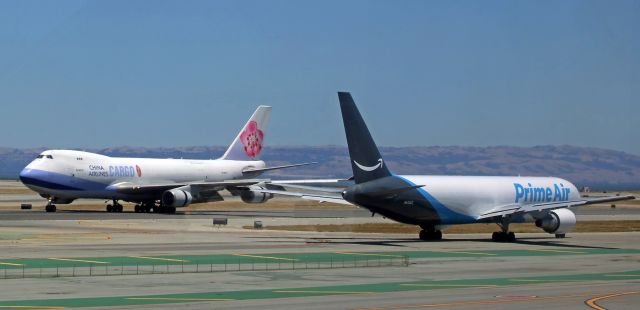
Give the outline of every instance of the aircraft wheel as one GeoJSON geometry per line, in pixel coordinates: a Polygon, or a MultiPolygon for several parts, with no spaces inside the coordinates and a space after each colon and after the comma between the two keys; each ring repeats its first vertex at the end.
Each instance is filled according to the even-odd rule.
{"type": "Polygon", "coordinates": [[[555,234],[555,238],[565,238],[566,236],[566,234],[555,234]]]}
{"type": "Polygon", "coordinates": [[[117,211],[118,213],[122,213],[123,211],[123,205],[118,205],[117,207],[117,211]]]}
{"type": "Polygon", "coordinates": [[[109,212],[113,212],[114,210],[112,205],[110,204],[109,203],[106,207],[106,211],[109,212]]]}
{"type": "Polygon", "coordinates": [[[134,207],[134,212],[136,213],[140,213],[140,205],[136,204],[134,207]]]}
{"type": "Polygon", "coordinates": [[[439,241],[442,240],[442,232],[439,230],[437,230],[433,235],[433,240],[439,241]]]}
{"type": "Polygon", "coordinates": [[[56,212],[56,206],[52,204],[47,204],[45,208],[45,211],[48,212],[56,212]]]}
{"type": "Polygon", "coordinates": [[[166,213],[171,214],[175,214],[176,212],[176,208],[174,207],[167,207],[166,209],[166,213]]]}
{"type": "Polygon", "coordinates": [[[425,230],[424,229],[420,231],[419,236],[420,239],[426,241],[437,241],[442,240],[442,233],[440,230],[436,231],[433,231],[425,230]]]}
{"type": "Polygon", "coordinates": [[[424,240],[428,240],[428,232],[425,230],[421,230],[419,233],[419,239],[424,240]]]}
{"type": "Polygon", "coordinates": [[[492,235],[492,241],[497,242],[513,242],[516,240],[514,232],[494,232],[492,235]]]}

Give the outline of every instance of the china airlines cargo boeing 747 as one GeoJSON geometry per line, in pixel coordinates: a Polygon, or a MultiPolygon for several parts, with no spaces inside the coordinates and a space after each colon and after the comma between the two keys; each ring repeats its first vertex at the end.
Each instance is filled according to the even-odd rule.
{"type": "Polygon", "coordinates": [[[273,195],[254,191],[253,189],[266,188],[265,180],[252,179],[266,171],[305,165],[310,163],[273,167],[266,167],[264,161],[259,160],[272,107],[259,106],[222,157],[215,160],[196,160],[111,157],[93,153],[69,150],[52,150],[44,151],[20,173],[20,180],[28,187],[48,199],[46,212],[56,212],[56,204],[67,204],[79,198],[111,199],[114,203],[107,205],[107,212],[122,212],[123,208],[119,200],[136,202],[135,212],[157,212],[174,213],[176,209],[194,203],[224,200],[218,192],[225,189],[241,197],[245,203],[259,203],[267,201],[273,195]]]}
{"type": "Polygon", "coordinates": [[[269,194],[280,194],[322,201],[357,205],[396,221],[408,224],[419,225],[422,229],[418,237],[424,240],[438,240],[442,238],[441,228],[447,225],[477,223],[497,223],[502,230],[493,234],[493,241],[515,241],[515,234],[509,231],[509,223],[533,222],[546,232],[562,237],[576,226],[576,218],[570,207],[621,200],[634,199],[634,196],[622,196],[595,198],[582,198],[573,183],[560,178],[550,177],[471,176],[396,175],[389,170],[376,145],[350,94],[345,92],[339,92],[339,98],[355,184],[344,189],[312,188],[316,192],[325,192],[321,194],[265,189],[259,191],[269,194]]]}

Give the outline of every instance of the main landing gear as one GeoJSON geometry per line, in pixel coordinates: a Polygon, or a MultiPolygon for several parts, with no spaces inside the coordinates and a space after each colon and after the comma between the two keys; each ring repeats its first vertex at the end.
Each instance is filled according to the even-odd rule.
{"type": "Polygon", "coordinates": [[[501,231],[499,232],[493,232],[492,237],[492,241],[497,242],[513,242],[516,240],[515,233],[513,232],[509,232],[508,229],[509,225],[509,221],[503,219],[502,222],[498,223],[499,227],[500,225],[501,231]]]}
{"type": "Polygon", "coordinates": [[[111,213],[112,212],[122,213],[123,211],[123,207],[122,205],[118,203],[118,201],[114,199],[113,201],[113,205],[109,204],[107,204],[106,209],[106,211],[111,213]]]}
{"type": "Polygon", "coordinates": [[[141,204],[136,204],[134,208],[134,212],[137,213],[149,213],[153,211],[155,211],[155,203],[143,203],[141,204]]]}
{"type": "Polygon", "coordinates": [[[438,241],[442,240],[442,233],[440,230],[436,230],[435,227],[431,226],[421,226],[422,229],[419,234],[419,238],[422,240],[427,241],[438,241]]]}
{"type": "Polygon", "coordinates": [[[139,204],[135,205],[134,210],[135,213],[148,213],[152,212],[154,213],[175,214],[176,212],[176,208],[174,207],[166,207],[159,205],[154,204],[156,203],[141,203],[143,204],[139,204]]]}

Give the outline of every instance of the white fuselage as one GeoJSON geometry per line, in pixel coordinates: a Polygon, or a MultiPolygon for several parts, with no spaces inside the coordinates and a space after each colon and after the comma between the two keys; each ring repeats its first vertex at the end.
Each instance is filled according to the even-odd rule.
{"type": "Polygon", "coordinates": [[[20,177],[25,185],[44,196],[65,199],[87,198],[110,199],[120,199],[127,200],[141,198],[118,193],[109,188],[110,185],[123,182],[142,185],[199,182],[216,182],[254,177],[258,174],[248,175],[242,171],[248,168],[264,168],[266,164],[262,161],[208,160],[129,158],[111,157],[87,152],[67,150],[52,150],[44,152],[20,172],[20,177]]]}
{"type": "MultiPolygon", "coordinates": [[[[519,207],[548,203],[579,201],[581,197],[575,186],[570,182],[561,178],[549,177],[472,176],[435,176],[407,175],[398,177],[406,184],[400,186],[409,186],[424,185],[416,189],[419,196],[414,196],[409,192],[401,193],[394,198],[393,202],[389,201],[380,205],[374,202],[369,206],[388,217],[403,222],[424,222],[437,221],[443,224],[463,224],[477,222],[479,216],[497,208],[510,206],[519,207]]],[[[539,215],[534,212],[531,218],[518,219],[518,221],[530,221],[539,215]]]]}

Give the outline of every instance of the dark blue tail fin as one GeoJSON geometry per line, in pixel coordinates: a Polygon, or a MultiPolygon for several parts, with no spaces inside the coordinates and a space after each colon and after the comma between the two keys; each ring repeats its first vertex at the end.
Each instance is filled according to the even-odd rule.
{"type": "Polygon", "coordinates": [[[362,183],[391,175],[384,162],[375,143],[372,138],[368,129],[358,110],[350,93],[346,92],[338,92],[342,115],[352,167],[353,172],[356,184],[362,183]]]}

